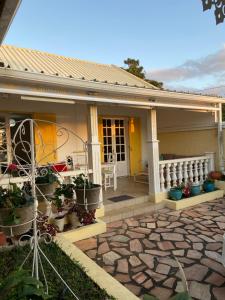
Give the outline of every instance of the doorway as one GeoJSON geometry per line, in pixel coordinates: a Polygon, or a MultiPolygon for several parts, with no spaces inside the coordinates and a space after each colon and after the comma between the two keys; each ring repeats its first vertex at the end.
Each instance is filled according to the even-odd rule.
{"type": "Polygon", "coordinates": [[[103,160],[106,164],[111,153],[116,159],[117,175],[118,177],[123,176],[129,176],[129,170],[128,145],[127,147],[128,141],[128,135],[127,137],[128,129],[128,120],[125,118],[102,118],[103,142],[103,149],[102,147],[103,155],[103,160]]]}

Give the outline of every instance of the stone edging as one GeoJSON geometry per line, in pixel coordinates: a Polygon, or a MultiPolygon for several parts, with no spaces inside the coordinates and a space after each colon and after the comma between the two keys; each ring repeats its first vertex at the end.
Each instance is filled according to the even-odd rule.
{"type": "Polygon", "coordinates": [[[189,198],[176,201],[165,199],[164,202],[166,207],[174,210],[178,210],[194,206],[195,205],[210,201],[223,197],[224,191],[222,190],[218,190],[211,192],[202,194],[197,196],[191,197],[189,198]]]}
{"type": "Polygon", "coordinates": [[[91,259],[86,255],[78,248],[68,240],[65,237],[57,235],[57,236],[54,240],[65,253],[72,259],[79,262],[85,269],[87,274],[100,288],[105,289],[108,294],[114,297],[118,300],[123,300],[127,299],[132,300],[140,300],[132,293],[125,287],[115,279],[99,266],[91,259]]]}

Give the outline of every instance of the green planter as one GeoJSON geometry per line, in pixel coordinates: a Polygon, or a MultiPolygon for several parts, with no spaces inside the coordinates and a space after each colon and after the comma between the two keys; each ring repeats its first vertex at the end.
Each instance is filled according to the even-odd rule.
{"type": "Polygon", "coordinates": [[[173,200],[177,201],[182,199],[182,194],[183,196],[182,190],[175,188],[171,188],[169,192],[169,197],[173,200]]]}
{"type": "Polygon", "coordinates": [[[215,183],[214,182],[206,181],[205,181],[203,185],[203,188],[205,192],[211,192],[215,190],[215,183]]]}
{"type": "Polygon", "coordinates": [[[197,185],[192,185],[191,188],[191,195],[194,196],[200,195],[201,191],[200,185],[199,184],[197,185]]]}

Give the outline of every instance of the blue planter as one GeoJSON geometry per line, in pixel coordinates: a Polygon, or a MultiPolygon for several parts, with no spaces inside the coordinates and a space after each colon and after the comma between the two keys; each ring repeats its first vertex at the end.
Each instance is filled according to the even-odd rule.
{"type": "Polygon", "coordinates": [[[200,185],[195,185],[191,186],[191,194],[192,196],[196,196],[200,194],[201,192],[200,185]]]}
{"type": "Polygon", "coordinates": [[[215,186],[214,182],[204,182],[203,187],[204,191],[207,192],[211,192],[215,190],[215,186]]]}
{"type": "Polygon", "coordinates": [[[182,194],[182,191],[175,188],[171,188],[169,192],[169,195],[172,200],[181,200],[182,196],[183,192],[182,194]]]}

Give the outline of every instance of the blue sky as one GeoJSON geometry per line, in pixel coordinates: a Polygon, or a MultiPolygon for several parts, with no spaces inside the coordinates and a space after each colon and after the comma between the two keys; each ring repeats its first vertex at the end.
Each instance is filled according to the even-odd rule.
{"type": "Polygon", "coordinates": [[[20,8],[9,31],[4,43],[24,47],[31,48],[73,57],[104,63],[115,64],[123,67],[123,60],[128,57],[138,58],[150,77],[165,81],[166,85],[177,88],[201,88],[223,84],[225,65],[225,23],[215,26],[214,11],[202,12],[201,0],[166,0],[162,1],[142,0],[23,0],[20,8]],[[222,66],[218,63],[223,61],[222,66]]]}

